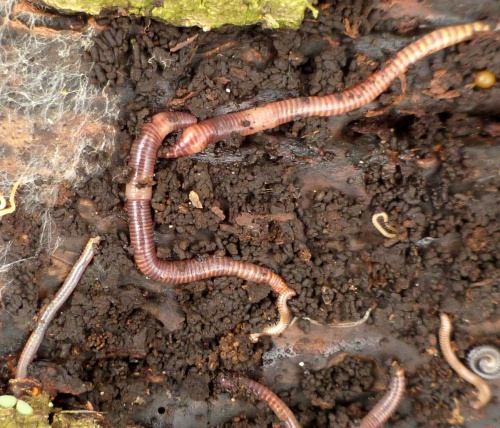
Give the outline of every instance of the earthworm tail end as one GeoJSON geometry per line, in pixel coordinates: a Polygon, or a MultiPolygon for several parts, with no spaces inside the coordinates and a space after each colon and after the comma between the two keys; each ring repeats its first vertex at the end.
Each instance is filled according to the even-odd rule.
{"type": "Polygon", "coordinates": [[[452,330],[451,320],[447,314],[441,313],[440,317],[441,323],[439,333],[439,340],[442,352],[446,360],[452,368],[461,378],[475,386],[478,390],[478,400],[470,405],[475,409],[480,409],[487,405],[491,399],[491,390],[486,381],[469,370],[459,361],[452,349],[450,341],[452,330]]]}
{"type": "Polygon", "coordinates": [[[288,300],[296,295],[295,291],[289,288],[283,291],[278,295],[277,304],[278,311],[280,315],[280,319],[278,323],[274,325],[269,326],[264,329],[262,333],[254,333],[250,335],[250,339],[254,344],[259,340],[259,337],[263,335],[276,336],[282,333],[290,324],[292,319],[292,315],[288,307],[287,302],[288,300]]]}
{"type": "Polygon", "coordinates": [[[404,371],[395,361],[393,365],[395,368],[395,373],[391,379],[388,391],[376,405],[361,421],[359,428],[379,428],[394,414],[405,392],[405,378],[404,371]]]}
{"type": "Polygon", "coordinates": [[[484,22],[475,22],[467,24],[448,27],[431,32],[402,49],[399,53],[365,81],[352,88],[339,93],[323,96],[294,98],[268,104],[264,106],[233,113],[217,116],[188,127],[173,147],[163,156],[169,158],[176,158],[196,153],[204,149],[209,144],[221,141],[234,133],[245,136],[276,127],[287,122],[313,116],[329,116],[341,114],[362,107],[375,99],[389,87],[393,80],[406,71],[410,65],[418,61],[424,57],[445,48],[469,39],[478,32],[491,31],[492,27],[484,22]]]}
{"type": "Polygon", "coordinates": [[[43,339],[45,333],[49,325],[61,307],[69,297],[81,278],[86,268],[94,256],[95,252],[95,247],[100,241],[100,237],[96,237],[90,239],[80,257],[69,273],[65,281],[50,303],[41,310],[38,317],[38,321],[23,350],[19,359],[16,369],[15,380],[19,380],[27,378],[28,374],[28,367],[35,355],[43,339]]]}
{"type": "Polygon", "coordinates": [[[229,373],[220,378],[218,382],[224,388],[230,391],[234,392],[241,388],[254,395],[260,400],[267,403],[271,409],[287,428],[302,428],[293,413],[285,403],[273,392],[262,384],[240,375],[233,373],[229,373]]]}
{"type": "Polygon", "coordinates": [[[126,206],[129,218],[130,239],[134,250],[134,257],[137,265],[143,274],[152,279],[170,284],[181,284],[217,276],[234,276],[257,283],[269,285],[274,292],[278,294],[278,309],[280,313],[280,320],[276,326],[267,327],[262,334],[268,334],[273,335],[281,333],[291,322],[291,316],[286,303],[288,299],[296,294],[294,290],[288,287],[282,278],[270,270],[247,262],[236,261],[227,257],[208,257],[202,260],[193,260],[173,261],[161,259],[157,256],[154,239],[153,222],[151,211],[152,188],[155,162],[158,150],[167,134],[195,122],[196,118],[190,114],[165,112],[154,116],[152,122],[143,126],[141,135],[132,145],[129,163],[131,169],[130,180],[126,187],[126,206]]]}

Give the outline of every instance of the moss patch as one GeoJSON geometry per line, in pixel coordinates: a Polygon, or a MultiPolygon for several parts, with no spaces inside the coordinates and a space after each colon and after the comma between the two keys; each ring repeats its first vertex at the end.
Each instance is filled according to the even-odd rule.
{"type": "Polygon", "coordinates": [[[176,26],[198,26],[206,29],[219,27],[226,24],[241,25],[260,24],[268,28],[298,28],[304,16],[306,9],[311,9],[316,17],[317,12],[308,0],[206,0],[177,0],[166,2],[158,0],[47,0],[43,2],[59,10],[67,12],[83,12],[94,15],[98,15],[104,10],[117,10],[122,14],[137,14],[154,17],[176,26]]]}

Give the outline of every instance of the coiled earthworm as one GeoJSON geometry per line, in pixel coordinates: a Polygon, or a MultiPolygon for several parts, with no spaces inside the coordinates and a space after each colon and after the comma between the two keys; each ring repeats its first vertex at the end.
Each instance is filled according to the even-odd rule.
{"type": "Polygon", "coordinates": [[[470,368],[476,374],[484,379],[491,380],[500,378],[500,352],[496,347],[488,345],[474,347],[468,354],[467,360],[470,368]]]}
{"type": "Polygon", "coordinates": [[[80,257],[71,270],[63,284],[50,303],[41,310],[39,315],[37,324],[30,336],[20,356],[16,369],[15,380],[19,380],[26,379],[28,375],[27,370],[29,365],[33,359],[42,341],[49,324],[53,319],[58,311],[71,294],[81,278],[86,268],[94,256],[95,252],[94,246],[100,242],[100,237],[96,237],[90,239],[80,257]]]}
{"type": "Polygon", "coordinates": [[[329,116],[341,114],[362,107],[375,99],[389,87],[392,81],[407,70],[409,66],[426,56],[450,46],[469,39],[476,33],[493,30],[491,26],[481,22],[474,22],[466,24],[448,27],[431,32],[404,48],[381,69],[372,74],[367,80],[349,89],[339,93],[323,96],[294,98],[271,103],[264,106],[213,117],[186,128],[178,141],[163,156],[169,158],[176,158],[196,153],[206,148],[208,144],[215,143],[223,140],[232,134],[237,134],[245,136],[276,127],[287,122],[314,116],[329,116]]]}
{"type": "Polygon", "coordinates": [[[388,391],[369,413],[361,421],[359,428],[376,428],[380,427],[394,414],[405,392],[405,378],[404,371],[395,361],[392,365],[396,368],[395,373],[391,380],[388,391]]]}
{"type": "Polygon", "coordinates": [[[228,257],[208,257],[202,260],[194,260],[172,261],[161,259],[157,256],[154,240],[153,223],[150,204],[152,196],[154,166],[158,150],[165,136],[171,132],[196,122],[196,118],[190,114],[184,113],[163,112],[155,115],[150,123],[143,126],[141,136],[132,143],[129,165],[131,169],[130,181],[126,186],[127,208],[129,219],[130,238],[134,251],[134,257],[138,267],[144,275],[155,280],[167,283],[176,284],[186,283],[215,276],[234,276],[257,283],[267,283],[274,292],[278,294],[278,310],[280,314],[280,320],[276,325],[267,327],[261,333],[251,334],[251,340],[256,341],[260,335],[278,335],[286,329],[291,321],[291,315],[286,302],[297,293],[288,287],[282,278],[268,269],[250,263],[234,260],[228,257]]]}
{"type": "Polygon", "coordinates": [[[444,356],[448,363],[459,376],[466,381],[474,385],[478,390],[478,400],[470,405],[475,409],[480,409],[487,405],[491,399],[491,391],[489,386],[486,381],[466,368],[458,359],[452,349],[450,339],[452,328],[451,320],[447,314],[441,313],[440,317],[441,321],[439,333],[439,341],[444,356]]]}
{"type": "Polygon", "coordinates": [[[301,426],[293,413],[285,403],[273,392],[262,384],[240,375],[231,373],[223,376],[218,382],[223,388],[233,392],[241,388],[245,389],[246,391],[255,395],[260,400],[267,403],[271,409],[287,428],[301,428],[301,426]]]}

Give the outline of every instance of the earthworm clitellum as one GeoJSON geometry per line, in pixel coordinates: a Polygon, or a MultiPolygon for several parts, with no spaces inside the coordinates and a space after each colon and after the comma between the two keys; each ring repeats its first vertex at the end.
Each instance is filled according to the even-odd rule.
{"type": "Polygon", "coordinates": [[[129,218],[130,237],[134,250],[134,256],[139,269],[149,278],[166,283],[177,284],[185,283],[216,276],[235,276],[252,282],[268,284],[274,292],[278,294],[277,304],[280,315],[280,320],[276,325],[265,328],[262,333],[255,333],[250,336],[252,341],[257,341],[260,334],[271,335],[277,335],[284,331],[291,321],[291,315],[286,302],[297,293],[287,286],[283,279],[268,269],[250,263],[234,260],[228,257],[208,257],[203,260],[194,260],[172,261],[161,259],[157,256],[154,240],[153,225],[150,202],[151,203],[154,168],[157,152],[167,134],[195,122],[196,118],[190,114],[182,113],[164,112],[154,116],[152,122],[143,126],[141,136],[132,144],[129,166],[132,170],[129,182],[126,187],[126,206],[129,218]]]}
{"type": "Polygon", "coordinates": [[[331,116],[341,114],[361,107],[372,101],[388,88],[394,79],[405,72],[409,66],[426,56],[442,49],[471,38],[475,33],[500,29],[481,22],[474,22],[468,24],[446,27],[429,33],[403,49],[381,69],[373,74],[365,81],[346,91],[324,96],[294,98],[271,103],[264,106],[218,116],[202,121],[187,128],[174,146],[161,156],[169,158],[176,158],[193,154],[205,149],[209,144],[224,140],[232,134],[237,134],[245,136],[276,127],[287,122],[314,116],[331,116]]]}

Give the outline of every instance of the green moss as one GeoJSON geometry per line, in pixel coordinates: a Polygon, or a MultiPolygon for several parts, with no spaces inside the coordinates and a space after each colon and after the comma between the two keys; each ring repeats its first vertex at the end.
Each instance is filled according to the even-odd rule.
{"type": "Polygon", "coordinates": [[[30,407],[33,413],[25,415],[19,412],[17,408],[7,408],[9,409],[0,408],[0,427],[5,428],[50,428],[49,422],[49,415],[50,409],[48,405],[50,398],[48,394],[44,393],[36,397],[26,397],[22,398],[28,402],[24,404],[31,406],[30,407]]]}
{"type": "Polygon", "coordinates": [[[60,411],[60,409],[55,409],[51,406],[50,397],[47,393],[43,393],[35,397],[22,397],[31,407],[33,412],[28,415],[24,415],[15,408],[4,408],[0,407],[0,427],[3,428],[103,428],[103,418],[99,413],[83,411],[60,411]],[[49,425],[49,415],[51,412],[53,421],[49,425]]]}
{"type": "Polygon", "coordinates": [[[206,29],[219,27],[226,24],[240,25],[259,24],[269,28],[298,28],[302,20],[306,9],[311,9],[316,17],[317,12],[312,5],[312,1],[304,0],[179,0],[163,1],[164,6],[157,7],[163,2],[156,0],[44,0],[46,4],[62,11],[71,12],[83,12],[94,15],[98,15],[104,9],[118,10],[121,14],[137,14],[154,17],[176,26],[198,26],[206,29]]]}

